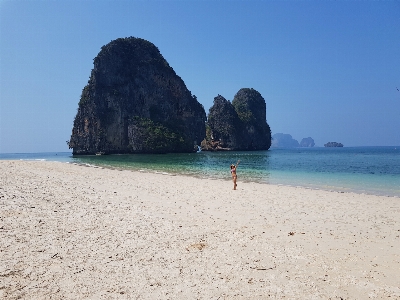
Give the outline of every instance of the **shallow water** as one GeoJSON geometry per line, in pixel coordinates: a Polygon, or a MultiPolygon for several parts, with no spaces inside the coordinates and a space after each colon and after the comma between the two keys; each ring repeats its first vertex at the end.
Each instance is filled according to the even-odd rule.
{"type": "Polygon", "coordinates": [[[245,181],[308,187],[318,189],[374,194],[400,197],[400,147],[345,147],[343,148],[298,148],[282,149],[276,148],[266,151],[238,152],[204,152],[185,154],[155,154],[84,156],[73,156],[69,153],[0,154],[0,159],[46,160],[78,163],[125,169],[142,170],[153,172],[162,172],[207,178],[230,179],[229,165],[236,162],[240,159],[238,170],[238,182],[245,181]]]}

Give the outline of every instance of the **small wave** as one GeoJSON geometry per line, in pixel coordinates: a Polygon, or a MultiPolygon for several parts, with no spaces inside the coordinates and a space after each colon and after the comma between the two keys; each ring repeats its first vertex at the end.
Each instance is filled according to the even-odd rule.
{"type": "Polygon", "coordinates": [[[166,175],[170,175],[170,174],[166,172],[161,172],[157,171],[154,173],[159,174],[166,175]]]}
{"type": "Polygon", "coordinates": [[[45,159],[21,159],[23,158],[19,159],[21,161],[48,161],[45,159]]]}

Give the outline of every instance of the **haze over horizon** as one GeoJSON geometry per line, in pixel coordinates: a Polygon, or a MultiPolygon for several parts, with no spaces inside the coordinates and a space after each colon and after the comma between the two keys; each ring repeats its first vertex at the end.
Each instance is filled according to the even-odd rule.
{"type": "Polygon", "coordinates": [[[300,142],[302,138],[313,137],[317,147],[331,141],[343,143],[345,147],[358,146],[400,146],[400,1],[204,1],[200,0],[184,1],[45,1],[0,1],[0,153],[62,152],[69,151],[66,141],[70,136],[81,93],[89,78],[95,58],[102,46],[117,38],[135,36],[152,42],[208,112],[218,94],[231,101],[240,88],[254,88],[264,97],[267,107],[267,120],[273,133],[287,133],[300,142]]]}

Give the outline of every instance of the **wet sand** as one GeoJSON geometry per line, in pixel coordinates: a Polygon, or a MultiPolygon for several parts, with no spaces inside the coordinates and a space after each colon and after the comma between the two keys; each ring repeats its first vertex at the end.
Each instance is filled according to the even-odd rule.
{"type": "MultiPolygon", "coordinates": [[[[284,299],[400,299],[400,198],[336,192],[263,184],[241,182],[239,169],[238,189],[234,192],[231,180],[216,180],[100,168],[56,162],[32,161],[0,161],[0,299],[284,299]]],[[[227,166],[227,179],[231,176],[227,166]]]]}

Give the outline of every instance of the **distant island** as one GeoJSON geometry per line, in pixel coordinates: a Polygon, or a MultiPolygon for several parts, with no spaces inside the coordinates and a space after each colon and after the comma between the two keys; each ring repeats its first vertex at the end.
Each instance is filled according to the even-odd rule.
{"type": "Polygon", "coordinates": [[[334,142],[329,142],[325,144],[324,143],[324,147],[343,147],[343,144],[342,143],[334,142]]]}
{"type": "Polygon", "coordinates": [[[130,37],[116,39],[105,45],[94,59],[94,65],[87,85],[83,88],[73,126],[71,137],[67,142],[74,155],[80,155],[136,153],[185,153],[197,151],[200,145],[205,150],[213,151],[220,150],[268,150],[271,145],[271,131],[266,119],[266,102],[259,92],[251,88],[240,89],[234,97],[232,103],[220,95],[216,97],[207,117],[203,106],[187,88],[184,82],[163,57],[155,45],[144,39],[130,37]]]}
{"type": "Polygon", "coordinates": [[[279,133],[277,133],[272,136],[272,147],[286,148],[305,147],[314,147],[315,145],[314,139],[310,137],[304,138],[302,139],[300,143],[289,134],[279,133]]]}
{"type": "Polygon", "coordinates": [[[315,146],[315,142],[314,142],[313,138],[309,137],[305,138],[303,138],[300,143],[300,147],[313,147],[315,146]]]}

